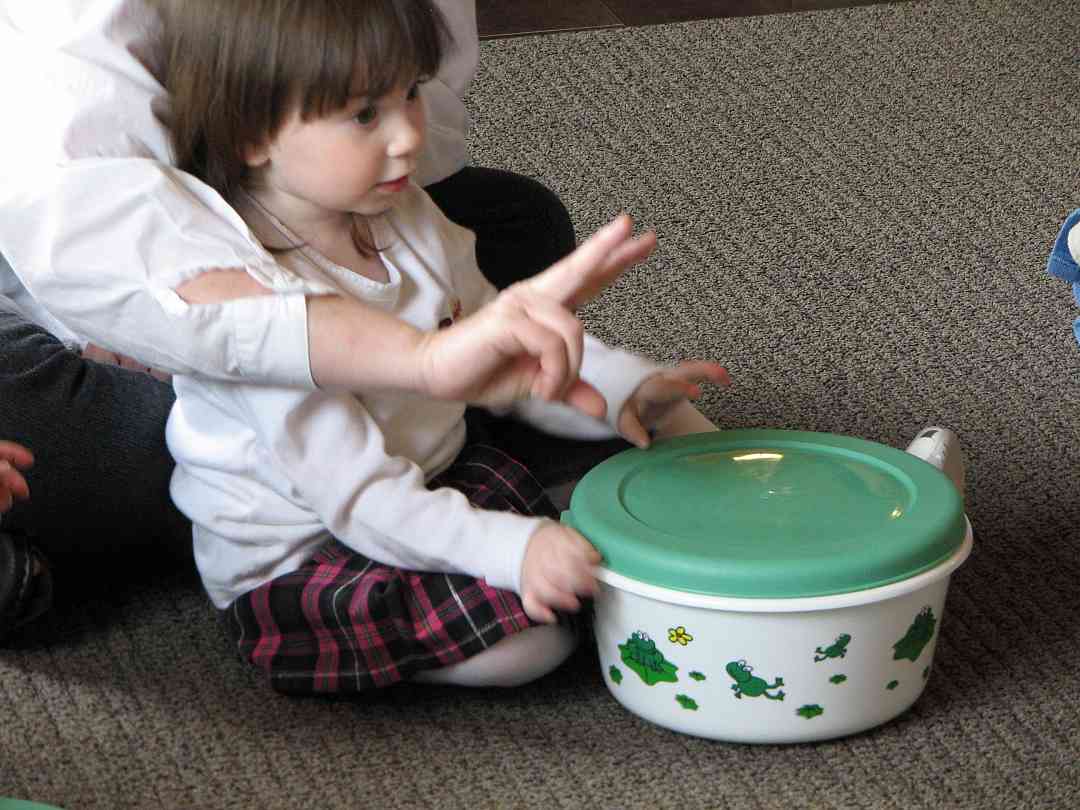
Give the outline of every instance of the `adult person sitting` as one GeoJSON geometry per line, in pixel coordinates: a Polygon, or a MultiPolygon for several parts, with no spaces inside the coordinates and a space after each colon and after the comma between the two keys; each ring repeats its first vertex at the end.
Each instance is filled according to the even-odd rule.
{"type": "MultiPolygon", "coordinates": [[[[394,388],[491,405],[532,395],[560,399],[598,416],[605,404],[578,375],[582,328],[569,312],[652,251],[654,236],[632,237],[630,221],[622,217],[548,273],[513,287],[482,312],[438,333],[421,334],[380,310],[335,296],[305,296],[282,286],[277,264],[214,191],[169,165],[168,100],[159,80],[156,16],[143,0],[64,0],[48,4],[6,0],[0,8],[0,52],[8,73],[26,79],[0,86],[0,98],[12,105],[48,99],[36,126],[7,132],[11,142],[0,157],[0,251],[11,264],[0,269],[0,433],[33,449],[38,463],[27,473],[31,499],[17,503],[5,519],[4,531],[32,540],[36,570],[76,573],[72,557],[161,565],[190,557],[190,529],[167,496],[172,465],[162,432],[174,396],[162,378],[177,371],[308,387],[394,388]],[[486,348],[487,364],[474,363],[476,345],[486,348]],[[208,341],[209,309],[219,316],[208,341]]],[[[441,0],[458,48],[424,92],[431,119],[431,143],[419,176],[451,218],[476,230],[481,267],[498,287],[531,275],[573,248],[573,233],[561,202],[534,180],[466,166],[464,92],[475,68],[478,51],[474,3],[441,0]]]]}

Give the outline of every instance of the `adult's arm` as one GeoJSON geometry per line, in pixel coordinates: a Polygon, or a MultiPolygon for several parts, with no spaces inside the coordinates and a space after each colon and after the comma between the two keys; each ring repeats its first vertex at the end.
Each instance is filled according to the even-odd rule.
{"type": "MultiPolygon", "coordinates": [[[[632,240],[625,222],[601,237],[601,247],[575,259],[572,272],[510,293],[480,315],[438,335],[424,335],[367,306],[330,297],[301,295],[233,211],[212,189],[170,166],[167,133],[160,116],[167,116],[166,96],[154,72],[155,17],[142,0],[57,0],[44,6],[30,0],[4,0],[0,10],[0,71],[21,80],[0,83],[0,101],[8,109],[38,110],[33,127],[7,127],[0,162],[0,248],[34,298],[79,337],[167,372],[300,386],[403,387],[431,395],[494,404],[533,394],[551,398],[587,390],[575,383],[581,339],[552,306],[585,301],[652,249],[646,240],[632,240]]],[[[443,96],[466,83],[475,51],[447,76],[443,96]]]]}

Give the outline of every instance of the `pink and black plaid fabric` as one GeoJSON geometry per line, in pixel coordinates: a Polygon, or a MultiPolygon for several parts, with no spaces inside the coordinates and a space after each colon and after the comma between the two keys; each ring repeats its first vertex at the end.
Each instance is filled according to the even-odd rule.
{"type": "MultiPolygon", "coordinates": [[[[290,694],[343,694],[393,685],[420,671],[455,664],[485,650],[503,638],[536,624],[527,617],[517,594],[489,587],[485,581],[462,575],[408,571],[374,562],[333,539],[299,570],[279,577],[240,598],[220,615],[241,657],[268,675],[273,689],[290,694]]],[[[541,486],[522,465],[489,444],[467,445],[451,468],[430,483],[432,487],[451,486],[463,492],[475,507],[555,518],[555,510],[541,486]]]]}

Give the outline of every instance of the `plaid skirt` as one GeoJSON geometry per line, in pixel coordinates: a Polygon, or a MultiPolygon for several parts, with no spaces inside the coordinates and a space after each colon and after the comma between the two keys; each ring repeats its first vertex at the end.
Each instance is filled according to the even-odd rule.
{"type": "MultiPolygon", "coordinates": [[[[241,657],[267,675],[274,690],[290,694],[347,694],[393,685],[421,671],[455,664],[487,649],[503,638],[537,624],[526,616],[518,594],[490,587],[484,580],[464,575],[411,571],[380,564],[331,539],[301,569],[281,576],[242,596],[219,614],[241,657]]],[[[474,507],[556,518],[555,510],[540,484],[519,462],[488,444],[470,444],[461,453],[453,465],[430,483],[430,487],[452,487],[464,493],[474,507]]]]}

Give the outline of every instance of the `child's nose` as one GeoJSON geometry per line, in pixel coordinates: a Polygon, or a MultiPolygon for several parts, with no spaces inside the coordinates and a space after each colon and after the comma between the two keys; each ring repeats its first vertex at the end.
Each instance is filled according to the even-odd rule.
{"type": "Polygon", "coordinates": [[[418,151],[422,147],[424,136],[423,122],[415,120],[413,115],[404,114],[395,123],[388,146],[388,154],[392,157],[406,156],[418,151]]]}

